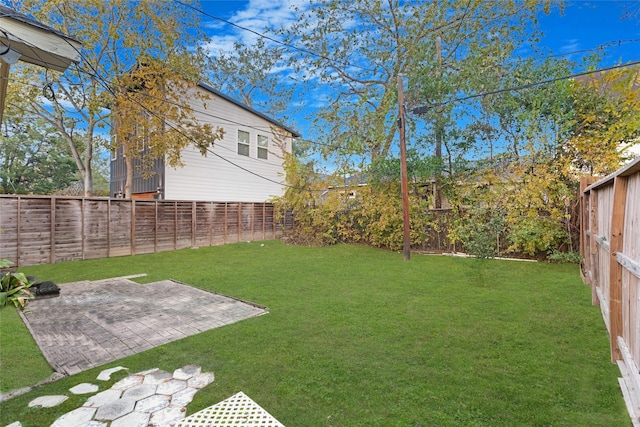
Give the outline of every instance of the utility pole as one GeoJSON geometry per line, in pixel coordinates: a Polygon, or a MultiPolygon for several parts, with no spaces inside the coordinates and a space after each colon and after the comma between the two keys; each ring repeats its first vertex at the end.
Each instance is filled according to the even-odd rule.
{"type": "MultiPolygon", "coordinates": [[[[436,115],[435,138],[436,138],[435,155],[440,164],[442,163],[442,136],[443,132],[442,125],[442,106],[437,107],[436,115]]],[[[441,52],[441,38],[439,35],[436,39],[436,54],[437,58],[436,77],[438,104],[441,104],[442,100],[441,79],[441,69],[442,65],[441,52]]],[[[435,185],[435,208],[438,209],[442,208],[441,172],[439,169],[436,173],[434,185],[435,185]]]]}
{"type": "Polygon", "coordinates": [[[405,261],[410,261],[410,224],[409,207],[408,184],[406,152],[405,127],[404,95],[403,91],[404,83],[402,74],[398,74],[397,80],[398,90],[398,96],[399,118],[398,123],[400,134],[401,175],[401,184],[403,215],[403,233],[404,237],[403,252],[405,261]]]}

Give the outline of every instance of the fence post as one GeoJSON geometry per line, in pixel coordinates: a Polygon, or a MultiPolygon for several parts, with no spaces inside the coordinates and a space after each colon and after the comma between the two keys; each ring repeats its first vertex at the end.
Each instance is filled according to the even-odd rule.
{"type": "Polygon", "coordinates": [[[86,209],[86,204],[84,196],[81,200],[81,244],[82,260],[86,259],[85,258],[85,247],[86,233],[85,229],[86,209]]]}
{"type": "Polygon", "coordinates": [[[177,201],[174,201],[174,250],[178,249],[177,248],[178,232],[178,206],[177,201]]]}
{"type": "Polygon", "coordinates": [[[590,271],[589,269],[592,285],[592,305],[599,305],[600,303],[597,293],[597,289],[600,285],[599,276],[598,247],[595,238],[598,234],[598,191],[591,190],[589,197],[589,228],[590,232],[589,245],[589,257],[590,271]]]}
{"type": "Polygon", "coordinates": [[[197,217],[197,213],[196,202],[192,200],[192,213],[191,217],[192,221],[191,234],[191,248],[196,247],[196,232],[197,228],[196,225],[197,217]]]}
{"type": "Polygon", "coordinates": [[[158,215],[158,209],[160,201],[160,200],[156,199],[155,201],[154,199],[154,253],[158,253],[158,231],[159,225],[158,220],[159,222],[158,215]]]}
{"type": "Polygon", "coordinates": [[[238,204],[238,218],[237,216],[238,224],[237,234],[238,233],[237,241],[240,242],[242,237],[242,204],[240,201],[238,204]]]}
{"type": "Polygon", "coordinates": [[[611,223],[611,231],[609,251],[610,281],[609,290],[610,290],[609,301],[611,359],[613,363],[623,358],[618,343],[618,336],[623,336],[622,295],[622,266],[617,262],[616,253],[622,251],[623,247],[623,237],[624,229],[625,209],[627,193],[627,186],[628,178],[617,176],[614,180],[614,186],[613,201],[611,223]]]}
{"type": "Polygon", "coordinates": [[[224,204],[224,214],[223,233],[223,243],[226,244],[227,242],[228,214],[228,204],[226,201],[224,204]]]}
{"type": "Polygon", "coordinates": [[[50,264],[55,264],[56,259],[55,248],[56,243],[55,238],[55,208],[56,204],[55,201],[55,197],[51,197],[50,202],[50,222],[51,220],[50,227],[50,264]]]}
{"type": "Polygon", "coordinates": [[[131,224],[130,243],[131,241],[130,247],[131,255],[135,255],[135,244],[136,240],[135,225],[136,220],[135,207],[135,199],[131,199],[130,201],[131,205],[131,224]]]}
{"type": "Polygon", "coordinates": [[[110,197],[107,201],[107,258],[110,258],[111,254],[111,225],[110,227],[111,219],[111,199],[110,197]]]}

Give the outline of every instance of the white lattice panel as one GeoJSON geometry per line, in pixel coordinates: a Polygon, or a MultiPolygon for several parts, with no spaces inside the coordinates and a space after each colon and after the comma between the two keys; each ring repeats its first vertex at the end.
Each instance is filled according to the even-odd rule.
{"type": "Polygon", "coordinates": [[[217,404],[202,410],[187,417],[175,424],[175,427],[215,427],[219,426],[252,427],[285,427],[282,424],[256,403],[242,392],[240,392],[217,404]]]}

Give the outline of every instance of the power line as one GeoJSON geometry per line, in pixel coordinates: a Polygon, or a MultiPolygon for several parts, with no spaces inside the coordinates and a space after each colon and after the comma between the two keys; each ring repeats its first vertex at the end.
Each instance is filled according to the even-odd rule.
{"type": "Polygon", "coordinates": [[[371,69],[350,63],[346,61],[339,61],[308,49],[296,46],[292,44],[284,42],[267,35],[216,16],[209,13],[192,5],[184,3],[179,0],[174,0],[174,2],[191,9],[203,15],[239,29],[253,34],[259,37],[270,41],[279,45],[329,61],[370,72],[375,73],[376,71],[371,69]]]}
{"type": "Polygon", "coordinates": [[[612,40],[601,44],[591,48],[562,53],[555,54],[549,55],[546,58],[560,57],[574,55],[580,53],[584,53],[599,50],[603,50],[609,47],[620,46],[623,44],[640,42],[640,39],[626,39],[624,40],[612,40]]]}
{"type": "MultiPolygon", "coordinates": [[[[303,188],[295,187],[283,182],[276,181],[261,175],[232,161],[206,147],[206,151],[237,168],[242,170],[264,180],[277,184],[281,186],[298,190],[313,191],[324,191],[322,190],[315,190],[308,188],[303,188]]],[[[169,122],[165,122],[168,126],[193,143],[196,144],[197,142],[181,128],[169,122]]],[[[103,86],[105,86],[115,97],[115,94],[103,77],[94,69],[90,66],[94,72],[95,76],[103,86]]],[[[129,98],[141,107],[145,111],[151,114],[155,117],[162,119],[159,115],[136,100],[135,99],[129,98]]],[[[81,56],[83,54],[78,51],[81,56]]]]}
{"type": "Polygon", "coordinates": [[[490,91],[453,99],[428,106],[415,107],[409,111],[415,114],[423,114],[429,111],[430,109],[481,97],[503,93],[505,92],[518,91],[542,85],[564,80],[572,79],[578,77],[629,67],[640,64],[640,60],[636,60],[622,65],[611,66],[589,71],[582,72],[560,77],[548,79],[523,85],[506,88],[490,91]]]}

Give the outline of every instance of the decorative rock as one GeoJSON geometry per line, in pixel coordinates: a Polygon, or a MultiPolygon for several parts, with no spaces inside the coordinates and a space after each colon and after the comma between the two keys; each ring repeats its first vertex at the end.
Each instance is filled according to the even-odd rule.
{"type": "Polygon", "coordinates": [[[185,406],[189,404],[193,399],[195,395],[198,390],[194,388],[188,388],[181,390],[176,393],[172,395],[171,404],[173,406],[185,406]]]}
{"type": "Polygon", "coordinates": [[[172,425],[176,422],[184,418],[186,412],[186,408],[172,405],[168,407],[159,411],[152,413],[150,419],[150,425],[155,426],[165,426],[172,425]]]}
{"type": "Polygon", "coordinates": [[[173,374],[174,379],[183,380],[187,380],[196,375],[201,374],[201,367],[196,365],[187,365],[182,368],[175,370],[173,374]]]}
{"type": "Polygon", "coordinates": [[[110,427],[148,427],[149,423],[150,414],[136,411],[134,411],[122,417],[117,419],[112,422],[110,427]]]}
{"type": "Polygon", "coordinates": [[[158,395],[154,395],[137,402],[135,406],[135,410],[142,412],[151,413],[162,409],[168,406],[170,400],[169,396],[158,395]]]}
{"type": "Polygon", "coordinates": [[[187,381],[181,380],[172,379],[172,380],[167,381],[158,385],[156,393],[162,395],[171,395],[187,387],[187,381]]]}
{"type": "Polygon", "coordinates": [[[6,426],[7,427],[22,427],[22,425],[19,421],[15,421],[17,422],[14,422],[6,426]]]}
{"type": "Polygon", "coordinates": [[[35,399],[31,401],[28,405],[28,407],[34,407],[39,406],[44,408],[48,408],[56,406],[68,399],[68,396],[58,395],[54,395],[50,396],[42,396],[35,399]]]}
{"type": "Polygon", "coordinates": [[[50,427],[59,427],[80,426],[87,423],[92,420],[93,416],[96,411],[96,408],[80,407],[59,417],[50,427]]]}
{"type": "Polygon", "coordinates": [[[114,389],[124,390],[136,385],[142,384],[144,376],[140,375],[136,375],[134,374],[123,379],[114,384],[111,388],[114,389]]]}
{"type": "Polygon", "coordinates": [[[214,381],[214,374],[209,372],[205,373],[202,373],[195,376],[188,380],[188,386],[193,388],[200,389],[210,384],[214,381]]]}
{"type": "Polygon", "coordinates": [[[159,384],[171,378],[172,378],[172,374],[168,372],[161,370],[157,370],[157,371],[147,374],[144,377],[143,384],[159,384]]]}
{"type": "Polygon", "coordinates": [[[119,400],[122,394],[122,390],[108,389],[93,396],[88,399],[83,406],[88,407],[101,407],[119,400]]]}
{"type": "Polygon", "coordinates": [[[77,395],[84,394],[93,393],[99,390],[99,387],[96,385],[88,383],[83,383],[75,386],[68,390],[72,393],[77,395]]]}
{"type": "Polygon", "coordinates": [[[137,401],[148,397],[156,393],[157,386],[153,384],[142,384],[131,388],[125,391],[122,398],[129,398],[137,401]]]}
{"type": "Polygon", "coordinates": [[[106,405],[100,407],[97,412],[95,418],[98,420],[114,420],[123,416],[128,413],[133,411],[136,401],[131,399],[120,399],[106,405]]]}
{"type": "Polygon", "coordinates": [[[104,370],[98,375],[97,379],[103,381],[107,381],[111,379],[111,374],[123,370],[127,370],[127,368],[121,366],[117,366],[119,367],[116,367],[104,370]]]}
{"type": "Polygon", "coordinates": [[[107,424],[105,423],[93,420],[87,423],[83,424],[80,426],[78,427],[107,427],[107,424]]]}

